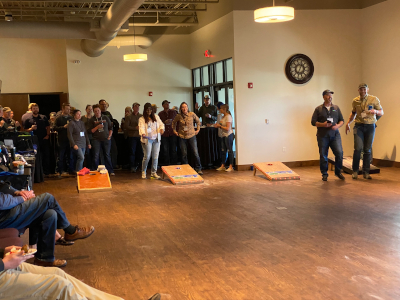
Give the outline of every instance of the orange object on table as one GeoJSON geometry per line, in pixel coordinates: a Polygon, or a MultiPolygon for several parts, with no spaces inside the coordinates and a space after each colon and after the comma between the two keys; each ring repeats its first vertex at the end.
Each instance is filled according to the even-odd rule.
{"type": "Polygon", "coordinates": [[[111,190],[113,188],[112,187],[108,173],[104,174],[100,174],[99,172],[95,171],[94,171],[82,176],[77,176],[78,190],[78,192],[94,192],[111,190]]]}

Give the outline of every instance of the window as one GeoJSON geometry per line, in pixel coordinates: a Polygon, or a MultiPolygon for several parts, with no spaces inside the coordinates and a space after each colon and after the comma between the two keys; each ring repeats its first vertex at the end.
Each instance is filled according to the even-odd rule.
{"type": "MultiPolygon", "coordinates": [[[[234,101],[233,78],[233,60],[231,58],[226,60],[221,61],[205,66],[198,68],[192,70],[193,82],[193,106],[196,102],[200,107],[203,103],[204,95],[209,95],[211,99],[211,103],[215,105],[219,102],[227,103],[234,119],[234,101]]],[[[233,128],[235,123],[233,122],[233,128]]]]}

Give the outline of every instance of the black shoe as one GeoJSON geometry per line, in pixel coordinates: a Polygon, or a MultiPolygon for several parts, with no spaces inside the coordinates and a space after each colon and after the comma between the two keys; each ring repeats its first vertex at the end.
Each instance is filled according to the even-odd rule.
{"type": "Polygon", "coordinates": [[[345,180],[345,178],[342,173],[338,173],[340,174],[335,174],[335,177],[336,175],[339,179],[344,180],[345,180]]]}
{"type": "Polygon", "coordinates": [[[328,175],[322,175],[322,179],[323,181],[327,181],[328,177],[328,175]]]}

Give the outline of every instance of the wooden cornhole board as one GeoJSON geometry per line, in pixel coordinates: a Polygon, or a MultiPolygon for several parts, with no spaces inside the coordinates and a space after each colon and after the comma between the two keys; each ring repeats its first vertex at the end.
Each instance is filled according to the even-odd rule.
{"type": "Polygon", "coordinates": [[[264,163],[255,163],[253,164],[254,170],[254,176],[256,175],[256,171],[258,170],[270,180],[273,181],[297,180],[300,180],[300,176],[293,171],[281,162],[266,162],[264,163]]]}
{"type": "Polygon", "coordinates": [[[95,192],[111,190],[113,188],[112,187],[108,173],[104,174],[100,174],[99,172],[95,171],[89,173],[83,176],[77,176],[77,183],[78,193],[83,192],[95,192]]]}
{"type": "MultiPolygon", "coordinates": [[[[347,156],[349,157],[343,157],[343,172],[347,173],[348,174],[352,174],[353,172],[352,167],[353,157],[351,156],[347,156]]],[[[380,168],[377,167],[371,164],[370,167],[370,174],[376,174],[380,173],[380,168]]],[[[335,160],[335,158],[328,158],[328,161],[331,165],[331,170],[334,170],[335,160]]],[[[360,160],[359,174],[362,174],[362,170],[363,162],[364,161],[360,160]]]]}
{"type": "Polygon", "coordinates": [[[194,184],[203,183],[204,183],[204,179],[189,165],[174,165],[172,166],[163,166],[162,169],[163,172],[162,177],[164,179],[166,175],[174,185],[194,184]]]}

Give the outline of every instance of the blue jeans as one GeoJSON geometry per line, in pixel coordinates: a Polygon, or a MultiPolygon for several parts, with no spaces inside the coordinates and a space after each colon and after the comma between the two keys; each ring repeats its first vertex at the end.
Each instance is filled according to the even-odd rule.
{"type": "Polygon", "coordinates": [[[94,170],[97,170],[99,164],[100,152],[101,150],[103,154],[105,166],[109,173],[113,173],[114,171],[111,162],[110,152],[111,146],[111,141],[109,140],[100,141],[96,140],[92,140],[93,160],[93,166],[94,170]]]}
{"type": "Polygon", "coordinates": [[[29,241],[30,244],[37,244],[37,248],[38,252],[35,254],[36,258],[47,261],[54,261],[55,233],[57,229],[66,229],[70,224],[65,214],[54,197],[50,193],[45,193],[20,204],[8,210],[0,211],[0,229],[7,228],[15,228],[19,230],[29,227],[30,236],[29,241]]]}
{"type": "Polygon", "coordinates": [[[317,137],[318,144],[319,148],[320,158],[320,168],[322,175],[328,175],[328,158],[329,146],[335,156],[335,173],[336,175],[340,174],[343,166],[343,151],[342,146],[341,137],[338,131],[335,136],[321,137],[317,137]]]}
{"type": "Polygon", "coordinates": [[[226,137],[222,137],[221,140],[221,158],[222,164],[225,164],[227,153],[228,153],[229,164],[233,166],[234,159],[233,152],[233,143],[234,135],[233,133],[226,137]]]}
{"type": "Polygon", "coordinates": [[[60,174],[64,172],[65,170],[65,158],[66,156],[69,160],[69,166],[68,168],[70,172],[72,172],[74,168],[73,163],[73,159],[71,159],[72,156],[70,150],[70,145],[68,140],[65,142],[63,142],[59,144],[59,156],[58,167],[58,171],[60,174]]]}
{"type": "Polygon", "coordinates": [[[142,145],[144,155],[143,157],[142,168],[142,172],[146,172],[147,171],[147,167],[150,160],[150,156],[152,158],[152,162],[151,173],[156,173],[157,170],[158,160],[160,149],[160,144],[161,143],[156,140],[148,140],[147,144],[141,143],[142,145]]]}
{"type": "Polygon", "coordinates": [[[361,151],[363,151],[363,172],[369,173],[370,169],[371,155],[371,151],[375,133],[375,124],[356,124],[353,129],[354,139],[354,144],[353,165],[352,163],[353,172],[359,172],[359,167],[361,156],[361,151]]]}
{"type": "Polygon", "coordinates": [[[76,161],[75,171],[80,171],[83,167],[83,165],[85,157],[85,148],[78,148],[78,150],[75,150],[72,146],[71,148],[71,152],[74,157],[74,161],[75,159],[76,161]]]}
{"type": "Polygon", "coordinates": [[[188,139],[186,139],[180,138],[180,145],[182,157],[182,164],[188,164],[187,151],[187,145],[189,142],[190,147],[191,147],[196,159],[196,170],[200,170],[202,169],[201,162],[198,152],[196,135],[188,139]]]}
{"type": "Polygon", "coordinates": [[[128,141],[130,158],[130,167],[133,168],[137,167],[138,165],[138,163],[136,161],[136,152],[139,151],[139,156],[140,154],[138,161],[141,161],[142,159],[143,152],[141,147],[140,146],[141,140],[140,142],[140,137],[128,137],[128,141]]]}

